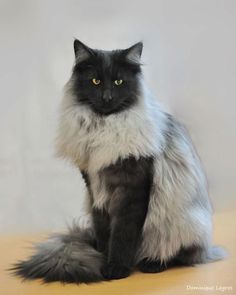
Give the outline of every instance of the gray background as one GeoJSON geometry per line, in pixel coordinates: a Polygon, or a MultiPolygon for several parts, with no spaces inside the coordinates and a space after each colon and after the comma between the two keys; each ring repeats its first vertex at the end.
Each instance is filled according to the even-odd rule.
{"type": "Polygon", "coordinates": [[[0,36],[1,41],[0,66],[0,225],[0,232],[17,232],[59,229],[78,216],[84,191],[84,186],[78,171],[67,163],[55,158],[53,145],[56,131],[58,107],[62,96],[62,88],[69,77],[74,58],[72,46],[74,36],[92,47],[106,49],[125,48],[140,40],[144,41],[143,61],[147,82],[160,101],[188,127],[206,169],[209,181],[211,197],[217,211],[228,209],[235,205],[236,124],[236,89],[236,63],[235,59],[236,45],[236,2],[232,0],[187,0],[103,1],[65,1],[0,0],[0,36]]]}

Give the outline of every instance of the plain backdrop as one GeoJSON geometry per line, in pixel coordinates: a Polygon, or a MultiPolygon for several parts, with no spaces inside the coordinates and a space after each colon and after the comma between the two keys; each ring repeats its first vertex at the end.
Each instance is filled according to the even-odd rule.
{"type": "Polygon", "coordinates": [[[152,91],[171,113],[187,125],[207,173],[210,187],[210,195],[216,211],[227,210],[235,206],[236,162],[236,57],[236,2],[232,0],[157,0],[134,1],[122,0],[117,1],[105,0],[96,1],[66,0],[61,1],[37,0],[0,0],[0,180],[0,232],[16,232],[60,229],[78,217],[84,192],[84,186],[79,172],[68,163],[56,158],[54,154],[54,141],[56,133],[58,108],[61,99],[63,86],[69,78],[74,59],[72,38],[76,37],[91,47],[103,49],[125,48],[140,40],[144,42],[143,67],[147,82],[152,91]]]}

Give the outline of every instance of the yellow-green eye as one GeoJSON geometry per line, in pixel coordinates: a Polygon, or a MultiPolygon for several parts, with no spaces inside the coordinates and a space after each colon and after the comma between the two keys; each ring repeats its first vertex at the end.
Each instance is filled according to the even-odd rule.
{"type": "Polygon", "coordinates": [[[115,80],[114,83],[118,86],[122,84],[123,82],[123,80],[119,79],[121,80],[115,80]]]}
{"type": "Polygon", "coordinates": [[[98,85],[101,83],[101,80],[93,78],[92,81],[93,84],[98,85]]]}

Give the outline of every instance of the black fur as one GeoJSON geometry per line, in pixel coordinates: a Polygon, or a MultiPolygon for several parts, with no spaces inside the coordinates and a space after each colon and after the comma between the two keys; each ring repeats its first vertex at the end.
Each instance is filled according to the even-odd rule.
{"type": "Polygon", "coordinates": [[[96,236],[99,249],[107,254],[107,261],[103,268],[102,273],[106,279],[117,279],[125,277],[129,275],[134,266],[134,261],[136,250],[139,244],[141,236],[141,232],[145,219],[149,202],[149,196],[152,185],[153,175],[153,159],[141,157],[138,161],[133,157],[124,160],[120,160],[115,164],[108,167],[100,171],[100,176],[106,184],[108,191],[110,192],[111,198],[104,210],[93,210],[93,217],[96,236]]]}
{"type": "Polygon", "coordinates": [[[105,51],[91,49],[76,39],[74,45],[77,60],[73,70],[73,90],[79,103],[89,105],[96,114],[103,115],[109,115],[113,113],[117,113],[128,108],[137,102],[137,97],[140,91],[138,80],[138,75],[141,71],[141,67],[137,60],[135,61],[136,56],[141,55],[142,47],[142,43],[138,43],[130,48],[125,50],[105,51]],[[94,85],[92,81],[93,78],[99,79],[102,82],[98,85],[94,85]],[[115,80],[119,80],[122,79],[123,83],[118,86],[114,83],[115,80]]]}
{"type": "Polygon", "coordinates": [[[103,253],[107,256],[108,254],[108,243],[110,235],[110,217],[108,213],[104,210],[99,210],[95,208],[93,208],[92,214],[94,227],[96,235],[96,249],[99,251],[103,253]]]}
{"type": "Polygon", "coordinates": [[[198,263],[201,263],[204,254],[205,256],[206,254],[206,249],[198,245],[191,245],[193,246],[186,247],[182,247],[179,251],[177,255],[173,258],[173,265],[192,266],[198,263]]]}
{"type": "Polygon", "coordinates": [[[140,271],[146,273],[156,273],[161,272],[167,269],[167,264],[164,264],[159,261],[160,260],[152,261],[151,261],[147,259],[144,259],[140,262],[139,262],[138,266],[137,266],[140,271]]]}
{"type": "Polygon", "coordinates": [[[88,175],[85,171],[81,171],[81,174],[84,181],[87,187],[90,187],[90,183],[88,175]]]}

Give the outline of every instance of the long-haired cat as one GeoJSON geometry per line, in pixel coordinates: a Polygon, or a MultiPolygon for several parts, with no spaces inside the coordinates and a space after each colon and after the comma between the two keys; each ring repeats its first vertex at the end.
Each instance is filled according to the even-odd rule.
{"type": "Polygon", "coordinates": [[[14,269],[17,274],[26,278],[42,278],[46,281],[79,282],[92,282],[110,279],[118,279],[126,277],[136,268],[143,272],[160,272],[174,265],[192,265],[224,258],[224,251],[220,247],[212,246],[212,211],[208,196],[206,180],[198,156],[184,127],[171,115],[163,111],[157,101],[150,96],[144,85],[140,59],[143,47],[141,42],[125,50],[104,51],[92,49],[78,40],[74,40],[75,62],[71,78],[67,84],[62,106],[57,143],[57,150],[59,155],[72,161],[82,174],[87,188],[87,210],[91,217],[91,225],[86,228],[75,226],[66,233],[52,236],[45,242],[37,246],[37,252],[28,260],[16,264],[14,269]]]}

